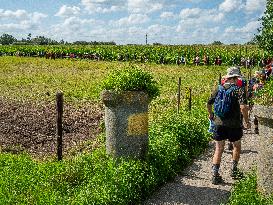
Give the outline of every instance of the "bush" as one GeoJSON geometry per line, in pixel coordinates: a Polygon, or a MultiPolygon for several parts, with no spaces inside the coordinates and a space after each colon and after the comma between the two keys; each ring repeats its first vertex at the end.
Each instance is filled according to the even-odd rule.
{"type": "Polygon", "coordinates": [[[233,188],[232,189],[231,195],[228,202],[229,205],[247,205],[251,204],[264,205],[273,204],[273,196],[269,198],[266,198],[259,194],[256,189],[257,185],[257,176],[255,171],[251,172],[253,173],[248,173],[246,177],[237,182],[233,188]]]}
{"type": "Polygon", "coordinates": [[[199,154],[207,147],[209,139],[209,133],[207,132],[208,122],[205,116],[198,110],[194,110],[191,112],[183,112],[178,115],[173,111],[165,114],[161,119],[157,119],[153,124],[152,122],[149,136],[150,140],[149,149],[149,157],[148,161],[150,165],[154,167],[158,172],[157,180],[158,184],[164,183],[167,179],[171,178],[191,162],[192,158],[193,158],[199,154]]]}
{"type": "Polygon", "coordinates": [[[267,106],[273,106],[273,80],[271,77],[271,80],[267,81],[266,82],[264,86],[264,88],[263,88],[257,92],[257,94],[254,101],[256,105],[257,104],[267,106]]]}
{"type": "Polygon", "coordinates": [[[151,100],[155,98],[160,95],[159,94],[159,90],[157,82],[153,80],[153,78],[151,74],[134,66],[130,66],[120,70],[115,70],[109,74],[109,75],[102,83],[102,89],[111,90],[118,91],[116,92],[125,91],[146,91],[151,100]]]}

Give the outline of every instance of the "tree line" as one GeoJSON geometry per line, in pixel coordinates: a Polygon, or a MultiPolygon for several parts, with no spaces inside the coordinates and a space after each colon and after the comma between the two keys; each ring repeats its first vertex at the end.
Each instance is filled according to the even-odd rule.
{"type": "Polygon", "coordinates": [[[0,36],[0,44],[3,45],[63,45],[61,44],[66,45],[116,45],[116,43],[112,41],[108,42],[94,41],[77,41],[70,43],[66,41],[63,40],[57,41],[50,38],[48,38],[44,36],[40,36],[32,37],[31,33],[28,34],[26,38],[22,38],[21,40],[16,39],[15,37],[9,34],[5,33],[0,36]]]}

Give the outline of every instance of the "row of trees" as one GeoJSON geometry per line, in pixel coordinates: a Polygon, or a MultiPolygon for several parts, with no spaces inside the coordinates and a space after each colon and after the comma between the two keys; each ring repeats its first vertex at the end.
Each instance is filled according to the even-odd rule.
{"type": "Polygon", "coordinates": [[[65,42],[64,40],[59,41],[59,42],[50,38],[48,38],[44,36],[37,36],[33,38],[32,37],[30,32],[25,40],[23,37],[21,40],[17,40],[16,38],[9,34],[8,34],[5,33],[0,36],[0,44],[3,45],[56,45],[65,44],[72,45],[70,44],[79,45],[116,45],[116,43],[112,41],[111,42],[107,42],[89,41],[91,42],[85,41],[76,41],[72,43],[65,42]]]}

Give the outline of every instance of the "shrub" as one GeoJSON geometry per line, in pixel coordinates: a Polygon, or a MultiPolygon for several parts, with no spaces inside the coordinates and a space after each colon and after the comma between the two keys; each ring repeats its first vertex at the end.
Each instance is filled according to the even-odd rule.
{"type": "Polygon", "coordinates": [[[247,174],[246,177],[238,181],[232,189],[231,195],[228,202],[228,205],[242,205],[257,204],[262,205],[273,204],[273,196],[268,198],[263,197],[262,195],[258,193],[256,189],[257,185],[257,179],[256,170],[252,172],[247,174]]]}
{"type": "Polygon", "coordinates": [[[157,82],[154,80],[151,74],[135,66],[128,66],[130,67],[125,67],[124,69],[112,71],[109,75],[102,83],[102,89],[111,90],[118,91],[116,92],[125,91],[146,91],[151,100],[159,96],[159,90],[157,82]]]}
{"type": "Polygon", "coordinates": [[[254,101],[256,104],[268,106],[273,106],[273,79],[272,79],[268,81],[266,81],[264,88],[258,91],[254,101]]]}

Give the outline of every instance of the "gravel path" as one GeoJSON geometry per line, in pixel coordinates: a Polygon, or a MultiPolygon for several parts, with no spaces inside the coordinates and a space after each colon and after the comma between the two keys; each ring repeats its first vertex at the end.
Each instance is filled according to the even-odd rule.
{"type": "MultiPolygon", "coordinates": [[[[212,159],[214,148],[214,143],[211,142],[206,152],[195,160],[192,165],[185,169],[182,174],[176,177],[173,181],[166,184],[157,191],[147,200],[142,204],[149,205],[215,205],[224,204],[227,202],[232,186],[235,181],[229,176],[231,164],[231,152],[227,148],[227,142],[226,144],[224,153],[223,153],[220,171],[225,183],[220,185],[213,185],[211,182],[211,173],[212,159]]],[[[255,166],[257,157],[257,150],[256,146],[258,142],[259,135],[253,133],[255,132],[249,130],[244,135],[242,141],[242,152],[238,167],[245,172],[249,171],[255,166]]]]}

